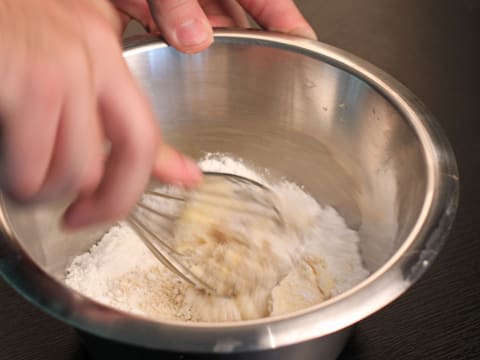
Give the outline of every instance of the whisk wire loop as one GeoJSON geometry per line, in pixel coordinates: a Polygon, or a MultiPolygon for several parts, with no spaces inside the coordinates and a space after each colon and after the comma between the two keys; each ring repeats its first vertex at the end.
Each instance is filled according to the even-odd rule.
{"type": "MultiPolygon", "coordinates": [[[[176,213],[171,213],[163,209],[158,209],[144,201],[140,201],[137,205],[137,211],[129,215],[127,219],[132,228],[155,257],[169,270],[176,274],[181,278],[197,288],[220,295],[216,290],[225,288],[221,283],[219,287],[208,284],[193,272],[183,261],[183,254],[178,252],[173,245],[163,239],[165,237],[173,239],[176,233],[176,227],[183,215],[183,211],[189,202],[212,208],[220,208],[234,215],[263,218],[278,226],[283,226],[284,222],[280,212],[274,201],[274,195],[270,188],[256,181],[232,174],[213,172],[204,172],[204,185],[194,190],[177,191],[170,193],[157,190],[148,190],[144,193],[150,197],[160,198],[166,201],[173,201],[178,206],[174,206],[176,213]],[[217,187],[217,181],[231,184],[226,193],[222,187],[217,187]],[[147,214],[151,225],[143,219],[147,214]],[[143,217],[139,216],[143,212],[143,217]],[[152,227],[152,217],[154,222],[152,227]]],[[[197,214],[199,221],[203,218],[197,214]]]]}

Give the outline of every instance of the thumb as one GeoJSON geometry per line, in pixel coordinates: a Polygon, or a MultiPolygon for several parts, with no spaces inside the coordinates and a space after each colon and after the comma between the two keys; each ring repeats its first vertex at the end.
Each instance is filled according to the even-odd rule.
{"type": "Polygon", "coordinates": [[[271,31],[277,31],[288,34],[300,36],[310,39],[316,40],[317,36],[312,28],[307,22],[298,9],[293,0],[238,0],[239,4],[253,17],[258,24],[271,31]]]}
{"type": "Polygon", "coordinates": [[[213,42],[213,32],[210,24],[203,10],[197,0],[149,0],[151,11],[161,33],[171,45],[181,51],[188,53],[195,53],[205,49],[213,42]]]}

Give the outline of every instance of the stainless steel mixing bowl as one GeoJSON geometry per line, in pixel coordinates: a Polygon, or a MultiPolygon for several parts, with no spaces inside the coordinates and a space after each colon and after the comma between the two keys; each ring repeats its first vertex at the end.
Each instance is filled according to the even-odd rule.
{"type": "Polygon", "coordinates": [[[452,223],[457,204],[458,190],[457,168],[451,148],[430,114],[408,90],[383,72],[344,51],[317,42],[261,32],[217,31],[215,44],[208,50],[195,56],[180,54],[155,38],[143,38],[132,41],[126,46],[125,57],[133,73],[152,100],[166,140],[197,159],[207,152],[230,153],[302,185],[322,203],[333,205],[361,237],[360,246],[364,264],[371,272],[370,277],[354,288],[322,304],[284,316],[245,322],[216,324],[149,321],[96,303],[62,285],[64,270],[74,256],[88,249],[106,229],[97,229],[72,235],[62,234],[58,227],[58,220],[65,203],[51,204],[34,208],[23,208],[3,198],[1,217],[0,268],[4,278],[28,299],[54,316],[80,329],[89,345],[95,346],[99,359],[120,350],[120,354],[154,354],[160,350],[172,358],[190,358],[191,354],[206,354],[204,358],[214,358],[213,354],[235,358],[290,359],[335,358],[343,346],[351,326],[394,300],[424,273],[438,252],[452,223]]]}

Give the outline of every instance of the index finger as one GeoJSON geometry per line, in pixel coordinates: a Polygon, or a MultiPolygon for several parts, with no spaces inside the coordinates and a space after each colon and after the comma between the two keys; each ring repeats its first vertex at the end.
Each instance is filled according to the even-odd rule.
{"type": "Polygon", "coordinates": [[[292,0],[238,0],[239,4],[253,17],[258,24],[269,30],[300,36],[311,39],[317,40],[317,37],[313,29],[308,23],[292,0]]]}

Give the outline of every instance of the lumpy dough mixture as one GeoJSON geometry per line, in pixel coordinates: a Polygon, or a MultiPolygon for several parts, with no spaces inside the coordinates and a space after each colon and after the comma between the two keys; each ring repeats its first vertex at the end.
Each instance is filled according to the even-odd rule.
{"type": "MultiPolygon", "coordinates": [[[[357,233],[347,227],[343,219],[333,208],[319,204],[299,187],[291,182],[281,181],[270,186],[278,198],[282,215],[299,236],[283,237],[273,233],[266,240],[278,247],[273,251],[277,265],[275,269],[280,276],[265,281],[264,285],[227,297],[214,296],[198,290],[165,268],[149,251],[127,223],[121,223],[111,228],[87,253],[77,256],[66,270],[66,283],[83,294],[107,305],[150,318],[190,321],[237,321],[285,314],[317,304],[354,286],[368,275],[367,270],[363,268],[359,251],[357,233]]],[[[238,160],[217,154],[208,156],[199,163],[202,170],[224,172],[240,175],[265,184],[265,179],[238,160]]],[[[245,229],[245,236],[252,236],[251,229],[245,229]]]]}

